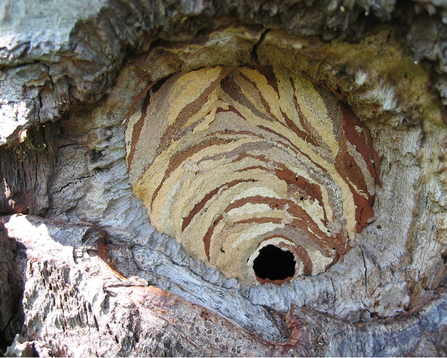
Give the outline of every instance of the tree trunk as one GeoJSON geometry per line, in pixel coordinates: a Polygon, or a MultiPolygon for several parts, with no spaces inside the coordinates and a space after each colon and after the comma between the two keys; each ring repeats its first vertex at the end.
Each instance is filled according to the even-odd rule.
{"type": "Polygon", "coordinates": [[[0,354],[37,356],[267,356],[447,355],[447,271],[447,157],[446,80],[447,8],[437,2],[348,1],[242,2],[112,0],[91,3],[3,1],[1,21],[1,140],[0,245],[0,354]]]}

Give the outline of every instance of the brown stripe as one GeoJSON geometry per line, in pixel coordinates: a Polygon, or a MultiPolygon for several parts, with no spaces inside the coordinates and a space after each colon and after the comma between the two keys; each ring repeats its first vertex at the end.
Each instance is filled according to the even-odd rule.
{"type": "Polygon", "coordinates": [[[308,155],[300,151],[298,147],[294,144],[287,138],[271,129],[267,127],[260,125],[262,126],[257,126],[260,128],[270,133],[274,134],[279,137],[287,141],[290,145],[288,146],[286,145],[288,148],[296,150],[294,151],[299,153],[310,160],[316,167],[317,168],[323,172],[326,172],[326,170],[321,166],[313,161],[312,160],[308,155]]]}
{"type": "MultiPolygon", "coordinates": [[[[245,75],[243,73],[239,73],[239,76],[248,82],[253,86],[253,88],[258,94],[260,98],[262,104],[265,110],[271,117],[273,119],[278,122],[280,122],[280,119],[279,119],[272,114],[271,109],[269,105],[264,96],[263,96],[256,83],[254,82],[245,75]]],[[[277,93],[278,95],[279,97],[279,93],[277,93]]]]}
{"type": "Polygon", "coordinates": [[[190,212],[187,218],[184,218],[182,224],[182,231],[186,230],[185,229],[190,223],[194,217],[205,205],[216,193],[224,187],[226,187],[226,189],[230,188],[240,183],[255,181],[253,180],[235,180],[233,181],[225,184],[221,186],[216,188],[207,194],[205,196],[200,202],[196,204],[192,210],[190,212]]]}
{"type": "Polygon", "coordinates": [[[269,217],[253,217],[249,219],[245,219],[234,222],[238,224],[255,223],[259,224],[264,223],[268,223],[268,222],[277,224],[282,222],[282,220],[281,218],[269,217]]]}
{"type": "Polygon", "coordinates": [[[168,168],[162,180],[159,185],[154,192],[152,196],[151,208],[152,210],[152,204],[155,200],[165,181],[176,168],[180,165],[188,158],[203,149],[213,145],[226,144],[230,143],[233,141],[230,139],[207,138],[205,141],[200,144],[188,149],[184,151],[178,152],[172,156],[171,156],[168,168]]]}
{"type": "Polygon", "coordinates": [[[245,107],[251,110],[253,114],[265,120],[272,122],[272,118],[266,116],[256,108],[253,104],[243,93],[239,85],[235,80],[233,76],[228,76],[222,80],[221,84],[221,89],[232,99],[236,102],[241,104],[245,107]]]}
{"type": "Polygon", "coordinates": [[[273,88],[275,92],[279,93],[277,81],[278,81],[272,67],[268,66],[247,66],[250,68],[256,70],[263,75],[266,79],[269,85],[273,88]]]}
{"type": "MultiPolygon", "coordinates": [[[[295,134],[306,142],[314,146],[319,146],[317,142],[307,133],[300,130],[292,120],[281,110],[282,114],[285,119],[287,126],[287,128],[291,129],[295,134]]],[[[301,116],[299,117],[304,117],[302,116],[301,116]]]]}
{"type": "Polygon", "coordinates": [[[212,225],[209,227],[207,232],[204,236],[203,240],[204,244],[205,253],[209,262],[210,259],[210,241],[214,231],[215,226],[222,220],[223,216],[224,215],[219,215],[214,221],[212,225]]]}
{"type": "Polygon", "coordinates": [[[206,89],[197,99],[185,106],[173,123],[173,124],[168,127],[162,138],[159,146],[156,151],[155,156],[157,156],[166,149],[170,146],[171,140],[180,138],[187,132],[191,129],[190,128],[184,129],[181,131],[178,129],[182,129],[184,124],[196,113],[200,110],[203,105],[208,99],[209,95],[219,86],[222,80],[233,69],[229,68],[224,68],[218,78],[209,85],[206,89]]]}
{"type": "Polygon", "coordinates": [[[147,109],[149,105],[150,101],[150,88],[154,85],[153,83],[146,86],[144,90],[137,97],[138,101],[146,94],[145,100],[144,98],[142,109],[142,113],[139,120],[133,125],[132,137],[130,145],[130,153],[128,157],[128,170],[131,167],[137,143],[140,137],[141,132],[144,125],[147,113],[147,109]]]}
{"type": "Polygon", "coordinates": [[[228,110],[221,107],[217,108],[216,113],[216,114],[224,112],[232,112],[238,115],[241,119],[245,120],[244,116],[233,106],[231,105],[229,105],[228,110]]]}
{"type": "Polygon", "coordinates": [[[289,226],[293,226],[306,229],[308,226],[312,230],[313,234],[309,232],[309,235],[314,238],[316,244],[323,248],[331,245],[326,243],[332,241],[332,237],[321,231],[317,225],[304,209],[299,206],[292,201],[287,199],[281,199],[258,196],[254,196],[252,197],[247,197],[236,201],[229,205],[224,211],[226,213],[235,208],[241,207],[247,203],[266,204],[272,209],[275,210],[282,208],[286,205],[289,206],[287,211],[293,216],[293,223],[289,226]],[[303,222],[306,226],[302,227],[303,222]]]}
{"type": "Polygon", "coordinates": [[[374,197],[369,194],[364,176],[357,164],[347,151],[346,143],[343,140],[340,146],[340,150],[336,158],[336,169],[345,180],[350,188],[356,207],[355,213],[356,225],[356,231],[361,232],[363,228],[367,226],[367,222],[374,214],[372,209],[374,202],[374,197]],[[357,190],[359,190],[366,194],[368,198],[366,198],[357,193],[357,192],[350,182],[354,183],[357,187],[357,190]],[[345,179],[349,177],[349,181],[345,179]]]}
{"type": "Polygon", "coordinates": [[[296,90],[295,85],[292,78],[290,78],[290,82],[293,89],[293,99],[300,121],[300,122],[304,129],[308,134],[317,147],[321,147],[327,149],[328,149],[328,146],[306,117],[304,116],[298,103],[298,101],[296,95],[296,90]]]}
{"type": "Polygon", "coordinates": [[[310,183],[308,180],[301,176],[296,175],[296,174],[285,166],[280,163],[276,164],[282,168],[280,169],[276,169],[275,174],[279,179],[284,180],[291,188],[291,192],[295,188],[297,188],[303,199],[302,200],[306,199],[306,200],[310,197],[319,201],[320,205],[323,208],[326,224],[328,221],[326,210],[323,200],[321,189],[319,185],[310,183]]]}
{"type": "Polygon", "coordinates": [[[340,103],[340,107],[343,130],[348,141],[355,146],[357,151],[361,154],[364,159],[369,171],[371,175],[380,186],[381,182],[379,175],[379,167],[381,158],[379,156],[374,147],[369,129],[359,120],[348,106],[340,103]],[[360,127],[363,131],[362,133],[357,132],[356,126],[360,127]]]}

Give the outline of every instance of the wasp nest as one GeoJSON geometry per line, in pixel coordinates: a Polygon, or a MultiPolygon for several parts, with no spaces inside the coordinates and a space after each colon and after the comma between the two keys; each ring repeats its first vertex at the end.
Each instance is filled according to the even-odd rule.
{"type": "Polygon", "coordinates": [[[323,272],[347,252],[356,232],[360,232],[371,218],[378,162],[369,131],[346,106],[339,102],[332,93],[296,75],[266,67],[221,68],[215,67],[174,75],[153,85],[142,107],[129,119],[126,134],[128,167],[133,190],[146,206],[152,223],[159,231],[174,236],[193,258],[205,261],[220,270],[228,277],[235,277],[247,284],[271,282],[281,283],[302,275],[315,275],[323,272]]]}

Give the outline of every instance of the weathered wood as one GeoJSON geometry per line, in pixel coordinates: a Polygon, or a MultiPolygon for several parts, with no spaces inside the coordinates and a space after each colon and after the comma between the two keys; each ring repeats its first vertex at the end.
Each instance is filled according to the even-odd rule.
{"type": "Polygon", "coordinates": [[[446,317],[447,190],[446,63],[447,25],[443,23],[447,7],[436,1],[413,2],[365,1],[258,2],[249,0],[233,2],[116,0],[91,3],[21,0],[1,3],[0,38],[0,129],[1,155],[0,212],[40,215],[3,217],[6,236],[0,236],[0,293],[0,349],[18,352],[75,356],[120,355],[446,355],[446,317]],[[144,206],[131,189],[127,159],[125,126],[146,114],[151,93],[156,93],[171,76],[214,66],[258,68],[263,65],[299,76],[331,92],[341,104],[349,106],[370,132],[373,144],[381,159],[373,212],[343,258],[319,275],[296,278],[280,285],[262,284],[245,285],[190,257],[174,238],[158,233],[151,224],[144,206]]]}
{"type": "Polygon", "coordinates": [[[0,213],[4,214],[17,213],[27,213],[37,215],[43,215],[49,207],[48,187],[49,183],[55,163],[54,156],[53,140],[51,131],[52,125],[48,124],[42,126],[29,128],[21,133],[20,144],[9,149],[3,149],[0,165],[1,171],[0,213]]]}
{"type": "Polygon", "coordinates": [[[278,317],[288,326],[288,333],[281,342],[270,341],[240,328],[214,312],[163,290],[149,285],[137,277],[125,278],[113,269],[104,250],[104,233],[88,224],[58,222],[30,216],[4,217],[4,224],[9,236],[27,248],[27,257],[20,260],[29,262],[25,274],[24,296],[25,330],[20,338],[34,342],[34,348],[40,355],[87,356],[105,355],[110,356],[318,356],[382,355],[445,354],[445,316],[447,312],[447,292],[440,291],[438,298],[431,300],[396,319],[385,320],[354,324],[305,308],[292,307],[287,316],[278,317]],[[35,228],[35,232],[30,234],[30,227],[35,228]]]}
{"type": "Polygon", "coordinates": [[[21,306],[21,302],[23,291],[23,274],[25,270],[25,263],[24,256],[25,248],[21,243],[9,238],[3,226],[1,226],[0,231],[0,323],[0,354],[5,354],[5,347],[9,345],[13,340],[15,335],[20,331],[23,320],[23,311],[21,306]]]}

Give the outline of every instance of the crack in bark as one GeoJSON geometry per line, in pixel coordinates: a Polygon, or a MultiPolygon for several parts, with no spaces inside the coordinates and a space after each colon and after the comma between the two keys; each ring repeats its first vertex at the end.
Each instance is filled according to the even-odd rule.
{"type": "Polygon", "coordinates": [[[363,261],[364,271],[365,290],[365,294],[367,294],[368,284],[368,270],[367,268],[366,261],[363,248],[361,248],[361,253],[363,261]]]}
{"type": "Polygon", "coordinates": [[[61,187],[61,188],[51,194],[60,194],[63,190],[71,185],[77,184],[76,183],[76,181],[78,181],[91,178],[93,176],[91,175],[86,175],[88,176],[84,176],[72,179],[71,181],[66,184],[61,187]]]}
{"type": "Polygon", "coordinates": [[[335,285],[332,277],[329,277],[330,279],[333,291],[333,304],[332,302],[333,308],[333,315],[336,316],[336,307],[337,295],[335,285]]]}
{"type": "Polygon", "coordinates": [[[264,30],[259,39],[253,47],[251,51],[251,57],[253,61],[257,64],[259,64],[258,55],[258,49],[264,40],[267,34],[271,29],[270,28],[266,28],[268,29],[264,30]]]}

